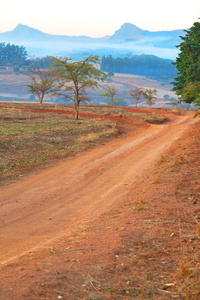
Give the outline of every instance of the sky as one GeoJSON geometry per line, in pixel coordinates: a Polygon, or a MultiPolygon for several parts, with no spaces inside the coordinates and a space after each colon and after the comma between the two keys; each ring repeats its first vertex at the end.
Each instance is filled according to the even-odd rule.
{"type": "Polygon", "coordinates": [[[155,31],[165,30],[186,29],[190,28],[194,22],[200,21],[200,0],[169,0],[165,1],[157,0],[124,0],[120,1],[114,0],[101,0],[97,1],[93,0],[59,0],[53,1],[47,0],[36,0],[32,1],[22,0],[0,0],[0,33],[13,30],[19,23],[37,29],[46,33],[73,36],[86,35],[92,37],[102,37],[106,35],[113,35],[115,31],[119,29],[124,23],[131,23],[139,27],[144,30],[155,31]]]}

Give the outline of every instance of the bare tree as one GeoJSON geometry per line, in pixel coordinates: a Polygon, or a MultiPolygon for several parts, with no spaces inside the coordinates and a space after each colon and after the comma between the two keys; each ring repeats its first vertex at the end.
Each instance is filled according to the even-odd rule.
{"type": "Polygon", "coordinates": [[[37,69],[35,70],[31,69],[27,75],[31,78],[31,82],[26,86],[30,89],[31,93],[37,96],[39,100],[40,104],[42,105],[45,94],[51,93],[52,91],[55,80],[55,78],[53,74],[48,70],[43,70],[37,69]]]}
{"type": "Polygon", "coordinates": [[[135,98],[135,107],[137,108],[138,103],[141,96],[142,94],[143,96],[143,92],[144,92],[142,88],[140,87],[141,88],[137,88],[134,90],[129,90],[129,92],[130,96],[135,98]]]}

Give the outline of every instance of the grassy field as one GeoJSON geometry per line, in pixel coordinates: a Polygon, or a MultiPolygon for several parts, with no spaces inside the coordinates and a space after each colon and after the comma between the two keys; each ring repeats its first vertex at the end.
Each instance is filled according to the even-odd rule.
{"type": "Polygon", "coordinates": [[[119,120],[123,124],[123,128],[126,128],[126,122],[138,122],[155,123],[159,124],[165,122],[167,119],[165,115],[159,114],[157,110],[141,109],[135,110],[131,108],[91,106],[80,106],[80,120],[76,121],[74,118],[74,109],[72,105],[55,104],[46,104],[42,105],[35,103],[24,103],[2,102],[0,104],[0,185],[20,177],[37,168],[67,157],[71,156],[80,151],[91,146],[101,139],[109,139],[114,133],[118,132],[118,128],[116,124],[119,120]]]}
{"type": "Polygon", "coordinates": [[[71,117],[54,113],[48,114],[25,112],[17,111],[13,109],[7,110],[2,110],[0,107],[0,180],[2,184],[11,179],[21,176],[37,167],[56,160],[60,158],[64,158],[73,154],[81,148],[103,137],[109,137],[115,132],[116,128],[115,124],[108,121],[103,121],[96,119],[89,119],[79,120],[78,122],[71,117]]]}
{"type": "MultiPolygon", "coordinates": [[[[135,121],[153,123],[162,123],[167,120],[165,115],[158,113],[159,109],[158,111],[157,109],[156,114],[153,109],[138,109],[122,107],[101,106],[97,106],[81,105],[80,108],[80,113],[82,112],[86,114],[95,114],[108,116],[109,115],[127,115],[127,117],[135,121]]],[[[66,110],[71,112],[75,110],[73,105],[65,104],[47,104],[45,103],[41,106],[40,104],[34,103],[27,103],[29,102],[24,103],[2,102],[0,102],[0,109],[6,107],[9,109],[16,109],[23,110],[21,109],[28,111],[28,110],[33,108],[41,110],[42,109],[49,110],[47,109],[53,110],[58,113],[63,113],[63,110],[66,110]]]]}

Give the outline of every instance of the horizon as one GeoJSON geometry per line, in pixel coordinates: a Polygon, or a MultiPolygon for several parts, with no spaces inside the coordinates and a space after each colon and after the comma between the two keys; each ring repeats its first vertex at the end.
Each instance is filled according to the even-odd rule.
{"type": "MultiPolygon", "coordinates": [[[[112,35],[105,34],[107,35],[102,36],[102,38],[107,36],[111,36],[118,30],[123,26],[126,24],[130,24],[137,27],[138,28],[142,30],[145,30],[151,32],[155,32],[162,31],[160,32],[164,31],[167,32],[179,30],[184,30],[189,28],[180,28],[168,30],[152,30],[144,29],[140,27],[135,24],[128,22],[126,22],[124,23],[118,28],[114,31],[112,35]]],[[[3,32],[0,32],[0,34],[3,33],[11,32],[17,28],[17,27],[21,25],[25,27],[31,28],[32,29],[37,30],[45,34],[54,35],[68,36],[64,34],[53,34],[49,32],[45,32],[40,29],[41,28],[36,28],[32,27],[27,24],[18,23],[17,25],[13,27],[13,29],[3,32]]],[[[86,36],[88,35],[84,34],[82,35],[80,36],[86,36]]],[[[100,38],[98,37],[91,37],[92,38],[100,38]]],[[[72,35],[71,37],[73,37],[72,35]]],[[[91,36],[89,36],[87,37],[89,37],[91,36]]],[[[77,36],[78,38],[78,35],[77,36]]]]}
{"type": "Polygon", "coordinates": [[[0,33],[11,31],[19,24],[28,24],[27,26],[41,31],[48,34],[55,35],[80,36],[85,35],[89,37],[99,38],[108,35],[112,35],[125,23],[133,24],[144,30],[152,31],[170,31],[190,28],[194,22],[198,21],[200,8],[200,4],[199,0],[190,0],[190,2],[183,0],[168,0],[167,5],[162,3],[158,0],[153,0],[150,2],[146,0],[137,1],[133,0],[130,5],[130,0],[124,0],[123,4],[112,1],[102,0],[98,6],[93,4],[93,0],[87,0],[76,3],[74,2],[67,3],[63,0],[57,0],[56,5],[51,2],[35,0],[31,8],[27,6],[25,0],[8,0],[3,4],[3,8],[0,12],[0,33]]]}

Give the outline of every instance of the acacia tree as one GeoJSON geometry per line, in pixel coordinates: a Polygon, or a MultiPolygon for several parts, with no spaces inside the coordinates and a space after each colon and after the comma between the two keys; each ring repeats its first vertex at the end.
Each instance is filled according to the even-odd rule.
{"type": "Polygon", "coordinates": [[[32,94],[36,95],[38,98],[40,103],[42,105],[45,94],[51,93],[55,82],[55,78],[53,74],[53,73],[48,70],[41,70],[38,69],[34,70],[29,70],[29,72],[27,75],[31,78],[31,82],[30,83],[26,85],[28,87],[32,94]]]}
{"type": "Polygon", "coordinates": [[[129,90],[129,93],[131,97],[135,98],[135,106],[137,109],[137,105],[141,96],[142,96],[144,91],[143,90],[141,87],[139,88],[134,89],[136,90],[129,90]]]}
{"type": "Polygon", "coordinates": [[[146,89],[143,93],[143,94],[146,99],[147,104],[151,107],[149,108],[151,108],[154,102],[154,101],[157,97],[157,90],[155,89],[151,90],[153,89],[146,89]]]}
{"type": "Polygon", "coordinates": [[[99,67],[100,63],[100,58],[96,55],[92,55],[80,61],[72,61],[72,59],[67,57],[62,58],[50,57],[50,59],[52,62],[52,71],[57,80],[57,82],[55,86],[53,95],[64,99],[73,101],[74,105],[75,113],[75,118],[78,119],[79,113],[79,106],[81,102],[91,101],[87,95],[87,91],[89,88],[96,89],[99,85],[99,81],[104,81],[108,76],[107,74],[101,71],[99,67]]]}
{"type": "Polygon", "coordinates": [[[119,103],[116,101],[119,99],[114,99],[115,95],[118,93],[118,89],[114,86],[108,85],[107,86],[103,86],[103,87],[106,91],[100,94],[100,96],[104,96],[108,97],[106,99],[110,102],[113,107],[114,103],[115,102],[119,103]]]}
{"type": "Polygon", "coordinates": [[[114,104],[118,106],[127,106],[127,102],[122,98],[121,97],[115,98],[114,98],[117,93],[118,93],[118,89],[114,86],[108,85],[107,86],[103,86],[103,87],[106,91],[99,95],[102,96],[106,96],[106,98],[104,100],[107,105],[109,105],[113,106],[114,104]]]}

